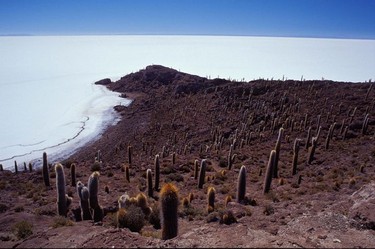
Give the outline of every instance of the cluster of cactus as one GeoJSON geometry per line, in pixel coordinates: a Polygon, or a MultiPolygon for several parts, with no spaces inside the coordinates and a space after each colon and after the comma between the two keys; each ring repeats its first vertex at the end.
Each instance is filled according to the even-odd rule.
{"type": "Polygon", "coordinates": [[[83,220],[92,220],[92,213],[90,207],[89,201],[90,195],[88,188],[80,181],[78,181],[76,185],[77,185],[77,190],[80,200],[79,204],[80,206],[81,212],[81,216],[83,220]]]}

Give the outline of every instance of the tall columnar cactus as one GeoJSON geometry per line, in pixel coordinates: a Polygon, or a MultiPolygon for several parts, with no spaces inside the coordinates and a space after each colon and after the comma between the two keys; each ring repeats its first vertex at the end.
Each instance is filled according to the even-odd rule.
{"type": "Polygon", "coordinates": [[[0,164],[0,171],[3,171],[3,166],[4,165],[0,164]]]}
{"type": "Polygon", "coordinates": [[[125,167],[125,177],[128,182],[130,182],[130,176],[129,167],[127,164],[125,167]]]}
{"type": "Polygon", "coordinates": [[[298,157],[300,145],[300,141],[297,137],[294,142],[293,150],[293,154],[292,171],[292,175],[295,175],[297,172],[298,157]]]}
{"type": "Polygon", "coordinates": [[[230,147],[228,154],[228,169],[230,170],[232,167],[236,154],[233,155],[234,144],[231,144],[230,147]]]}
{"type": "Polygon", "coordinates": [[[363,136],[364,135],[366,134],[369,120],[369,116],[368,112],[365,116],[362,126],[361,132],[363,136]]]}
{"type": "Polygon", "coordinates": [[[55,166],[56,179],[57,199],[57,204],[58,214],[61,216],[67,216],[67,203],[65,185],[65,176],[63,166],[59,163],[58,162],[55,166]]]}
{"type": "Polygon", "coordinates": [[[275,147],[276,154],[275,156],[275,160],[273,168],[273,178],[277,178],[278,176],[278,165],[280,154],[281,144],[281,140],[283,135],[284,129],[281,127],[279,130],[279,132],[277,140],[275,147]]]}
{"type": "Polygon", "coordinates": [[[243,164],[239,172],[237,184],[237,202],[240,203],[245,199],[246,187],[246,168],[243,164]]]}
{"type": "Polygon", "coordinates": [[[312,144],[309,149],[308,156],[308,164],[312,164],[310,163],[312,162],[314,158],[314,154],[316,149],[317,143],[317,137],[313,137],[312,140],[312,144]]]}
{"type": "Polygon", "coordinates": [[[316,136],[316,143],[318,143],[318,139],[319,139],[322,127],[323,126],[319,126],[316,136]]]}
{"type": "Polygon", "coordinates": [[[309,127],[305,146],[306,151],[308,149],[310,145],[311,133],[311,127],[309,127]]]}
{"type": "Polygon", "coordinates": [[[276,155],[276,151],[274,150],[273,149],[270,153],[270,155],[266,171],[264,183],[263,189],[263,193],[265,194],[269,192],[271,185],[272,179],[272,175],[273,167],[276,155]]]}
{"type": "Polygon", "coordinates": [[[131,165],[132,165],[132,146],[128,146],[128,164],[131,165]]]}
{"type": "Polygon", "coordinates": [[[29,168],[29,172],[32,172],[33,170],[33,166],[31,162],[30,161],[28,165],[29,168]]]}
{"type": "Polygon", "coordinates": [[[215,195],[216,191],[214,187],[210,187],[208,190],[207,195],[207,199],[208,203],[207,208],[208,213],[210,213],[214,211],[215,206],[214,202],[215,204],[215,195]]]}
{"type": "Polygon", "coordinates": [[[18,166],[16,161],[14,161],[15,171],[16,175],[18,172],[18,166]]]}
{"type": "Polygon", "coordinates": [[[165,240],[172,239],[178,235],[178,209],[179,201],[177,188],[171,183],[166,183],[162,188],[160,193],[161,213],[162,235],[162,239],[165,240]]]}
{"type": "Polygon", "coordinates": [[[153,190],[152,175],[151,169],[147,169],[146,173],[147,181],[147,187],[148,191],[147,192],[149,197],[153,197],[153,190]]]}
{"type": "Polygon", "coordinates": [[[155,157],[155,163],[154,161],[155,167],[155,181],[154,185],[155,185],[154,187],[155,191],[159,191],[160,177],[160,166],[159,155],[158,153],[155,157]]]}
{"type": "Polygon", "coordinates": [[[72,166],[70,168],[71,178],[71,184],[74,188],[76,185],[76,164],[74,163],[70,165],[72,166]]]}
{"type": "Polygon", "coordinates": [[[194,161],[194,178],[195,180],[198,179],[199,169],[199,163],[197,159],[194,161]]]}
{"type": "Polygon", "coordinates": [[[172,165],[175,165],[176,161],[176,154],[174,151],[172,154],[172,165]]]}
{"type": "Polygon", "coordinates": [[[201,162],[199,174],[198,184],[198,188],[202,189],[205,181],[205,177],[206,165],[206,159],[203,159],[201,162]]]}
{"type": "Polygon", "coordinates": [[[94,171],[89,178],[88,184],[89,196],[89,203],[90,207],[93,211],[94,221],[95,222],[101,221],[103,217],[103,211],[98,201],[98,196],[99,178],[100,174],[98,171],[94,171]]]}
{"type": "Polygon", "coordinates": [[[48,168],[47,155],[45,151],[43,154],[43,165],[42,169],[43,175],[43,179],[46,187],[49,187],[50,186],[49,175],[49,170],[48,168]]]}

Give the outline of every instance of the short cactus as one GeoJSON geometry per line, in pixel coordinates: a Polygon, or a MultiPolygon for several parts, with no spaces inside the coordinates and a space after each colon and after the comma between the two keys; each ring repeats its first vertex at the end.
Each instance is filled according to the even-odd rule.
{"type": "Polygon", "coordinates": [[[210,187],[208,190],[207,195],[207,199],[208,203],[207,208],[208,213],[210,213],[214,211],[215,206],[214,202],[215,204],[215,195],[216,191],[214,187],[210,187]]]}
{"type": "Polygon", "coordinates": [[[243,165],[240,170],[239,172],[237,186],[237,202],[240,203],[245,199],[246,187],[246,167],[243,165]]]}
{"type": "Polygon", "coordinates": [[[171,183],[166,183],[162,188],[160,194],[161,212],[162,234],[162,239],[165,240],[171,239],[177,236],[178,232],[178,209],[179,201],[177,188],[171,183]]]}
{"type": "Polygon", "coordinates": [[[67,203],[65,185],[65,176],[63,166],[59,163],[58,162],[55,166],[56,179],[57,199],[58,214],[61,216],[67,216],[67,203]]]}

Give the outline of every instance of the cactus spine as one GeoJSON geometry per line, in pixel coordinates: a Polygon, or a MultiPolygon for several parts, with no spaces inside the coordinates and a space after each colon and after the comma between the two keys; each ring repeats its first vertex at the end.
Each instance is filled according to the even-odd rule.
{"type": "Polygon", "coordinates": [[[206,159],[203,159],[201,162],[201,164],[199,174],[198,184],[198,188],[202,189],[203,187],[204,181],[205,183],[205,179],[206,163],[206,159]]]}
{"type": "Polygon", "coordinates": [[[71,176],[71,184],[74,188],[76,185],[76,164],[74,163],[73,164],[72,163],[70,168],[71,176]]]}
{"type": "Polygon", "coordinates": [[[43,154],[43,165],[42,169],[43,175],[43,179],[46,187],[49,187],[50,186],[49,175],[49,170],[48,168],[47,155],[45,151],[43,154]]]}
{"type": "Polygon", "coordinates": [[[246,187],[246,168],[243,164],[239,172],[237,186],[237,202],[240,203],[245,199],[246,187]]]}
{"type": "Polygon", "coordinates": [[[158,153],[155,157],[155,184],[154,182],[155,186],[154,187],[155,191],[159,191],[160,174],[160,165],[159,156],[158,153]]]}
{"type": "Polygon", "coordinates": [[[61,216],[67,216],[67,202],[65,186],[65,176],[63,166],[59,163],[58,162],[55,166],[56,179],[57,199],[58,214],[61,216]]]}
{"type": "Polygon", "coordinates": [[[147,169],[146,174],[147,179],[148,195],[149,197],[153,197],[153,190],[152,175],[151,169],[147,169]]]}
{"type": "Polygon", "coordinates": [[[177,236],[178,232],[178,195],[176,187],[172,183],[167,183],[162,187],[160,195],[161,205],[161,212],[162,234],[162,239],[164,240],[171,239],[177,236]]]}
{"type": "Polygon", "coordinates": [[[274,150],[273,149],[270,153],[270,155],[266,171],[264,183],[263,189],[263,193],[265,194],[269,192],[271,184],[272,178],[272,174],[274,162],[275,161],[276,151],[274,150]]]}
{"type": "Polygon", "coordinates": [[[293,151],[293,156],[292,171],[292,175],[295,175],[297,172],[298,156],[300,144],[300,141],[297,137],[294,142],[293,151]]]}

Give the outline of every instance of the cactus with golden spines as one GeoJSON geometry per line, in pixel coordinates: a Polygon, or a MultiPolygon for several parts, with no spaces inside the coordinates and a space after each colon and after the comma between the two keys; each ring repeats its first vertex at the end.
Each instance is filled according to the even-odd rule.
{"type": "Polygon", "coordinates": [[[178,192],[177,188],[171,183],[166,183],[162,188],[160,194],[161,215],[162,233],[162,239],[165,240],[172,239],[178,235],[178,204],[179,206],[178,192]]]}
{"type": "Polygon", "coordinates": [[[46,187],[49,187],[50,186],[49,175],[49,171],[47,159],[47,155],[45,151],[43,154],[43,163],[42,170],[44,183],[46,187]]]}
{"type": "Polygon", "coordinates": [[[272,178],[272,174],[274,162],[275,161],[276,151],[274,150],[273,149],[270,153],[270,155],[266,171],[264,183],[263,188],[263,193],[265,194],[269,192],[271,186],[272,178]]]}
{"type": "Polygon", "coordinates": [[[245,199],[246,189],[246,168],[243,164],[239,172],[237,184],[237,202],[240,203],[245,199]]]}
{"type": "Polygon", "coordinates": [[[208,213],[210,213],[214,211],[215,205],[215,195],[216,191],[214,187],[209,187],[207,194],[207,203],[208,201],[207,209],[208,213]]]}

